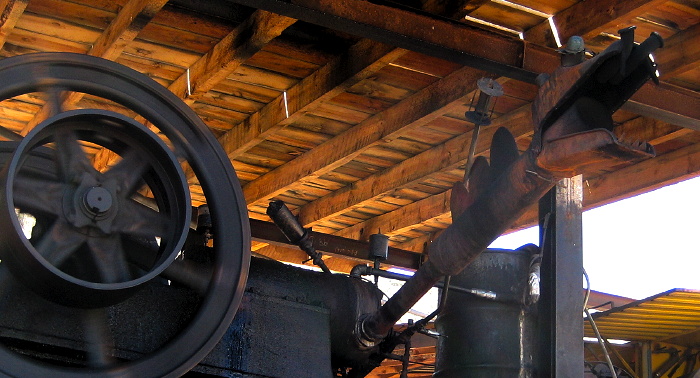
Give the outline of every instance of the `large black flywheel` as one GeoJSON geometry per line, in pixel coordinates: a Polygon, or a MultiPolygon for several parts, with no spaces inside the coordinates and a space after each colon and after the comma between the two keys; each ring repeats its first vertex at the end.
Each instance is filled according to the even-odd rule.
{"type": "Polygon", "coordinates": [[[236,175],[222,148],[197,115],[177,97],[152,79],[116,63],[85,55],[62,53],[40,53],[0,59],[0,101],[36,93],[54,109],[53,115],[38,125],[20,142],[0,142],[0,292],[0,376],[69,376],[146,377],[179,376],[197,364],[215,345],[228,328],[242,298],[250,256],[250,234],[246,208],[236,175]],[[208,205],[214,239],[196,249],[206,256],[188,251],[193,198],[208,205]],[[72,92],[84,93],[94,101],[114,104],[115,111],[95,109],[61,110],[62,99],[72,92]],[[201,185],[201,192],[192,193],[189,182],[201,185]],[[103,158],[98,165],[94,150],[103,158]]]}

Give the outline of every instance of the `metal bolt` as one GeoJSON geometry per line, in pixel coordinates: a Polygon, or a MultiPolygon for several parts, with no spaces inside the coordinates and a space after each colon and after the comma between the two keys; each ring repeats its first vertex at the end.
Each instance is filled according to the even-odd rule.
{"type": "Polygon", "coordinates": [[[111,207],[113,203],[113,199],[111,195],[108,190],[102,187],[91,187],[85,194],[83,198],[85,207],[89,211],[94,214],[102,214],[108,211],[111,207]]]}

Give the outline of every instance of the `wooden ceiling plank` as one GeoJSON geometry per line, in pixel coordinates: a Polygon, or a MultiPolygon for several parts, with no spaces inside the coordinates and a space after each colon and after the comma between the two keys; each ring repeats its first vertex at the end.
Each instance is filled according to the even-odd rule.
{"type": "Polygon", "coordinates": [[[684,73],[696,67],[700,57],[700,45],[697,41],[700,36],[700,24],[697,24],[687,29],[677,33],[664,41],[664,47],[658,50],[655,54],[656,61],[660,69],[662,77],[667,76],[673,77],[684,73]]]}
{"type": "MultiPolygon", "coordinates": [[[[167,0],[130,0],[120,11],[110,24],[94,43],[88,54],[111,60],[115,60],[119,56],[129,43],[135,39],[139,32],[155,15],[167,2],[167,0]]],[[[50,116],[51,110],[51,106],[45,105],[26,126],[21,133],[25,135],[38,124],[50,116]]],[[[71,92],[64,101],[64,106],[69,107],[79,102],[84,95],[81,93],[71,92]]]]}
{"type": "Polygon", "coordinates": [[[220,138],[219,141],[230,158],[234,159],[266,138],[283,128],[299,120],[309,112],[317,108],[322,104],[378,71],[406,52],[406,50],[398,49],[368,40],[362,40],[354,45],[344,54],[333,60],[288,90],[285,95],[281,95],[220,138]],[[285,109],[285,96],[288,101],[285,109]]]}
{"type": "Polygon", "coordinates": [[[0,49],[2,48],[6,41],[9,34],[11,33],[20,17],[26,8],[29,0],[0,0],[0,9],[2,10],[0,14],[0,49]]]}
{"type": "MultiPolygon", "coordinates": [[[[300,19],[337,30],[342,30],[369,38],[465,65],[487,70],[497,74],[532,83],[538,73],[551,73],[559,64],[559,58],[554,51],[529,42],[468,26],[460,23],[372,3],[346,0],[295,0],[288,2],[277,0],[235,0],[235,2],[258,8],[273,9],[277,12],[291,14],[300,19]]],[[[560,31],[563,38],[576,34],[584,35],[595,34],[598,29],[621,23],[654,7],[663,0],[627,0],[610,3],[606,0],[578,2],[575,7],[584,7],[578,11],[574,6],[558,13],[560,17],[565,15],[573,20],[579,19],[584,21],[564,25],[564,32],[560,31]],[[588,13],[589,9],[597,9],[598,14],[596,18],[580,17],[588,13]],[[582,28],[583,32],[577,31],[574,26],[582,28]]],[[[680,114],[689,123],[698,123],[700,118],[690,114],[692,110],[681,112],[668,112],[656,106],[657,99],[647,97],[639,104],[646,113],[652,110],[659,119],[666,121],[680,114]]],[[[675,95],[674,90],[667,88],[667,95],[675,95]]]]}
{"type": "MultiPolygon", "coordinates": [[[[591,40],[603,31],[616,30],[627,25],[636,17],[669,0],[625,0],[612,2],[608,0],[589,0],[579,2],[553,16],[553,20],[563,45],[572,36],[581,36],[586,40],[591,40]]],[[[549,20],[547,20],[528,30],[524,33],[525,40],[540,45],[556,48],[549,20]]]]}
{"type": "Polygon", "coordinates": [[[647,83],[638,91],[620,108],[647,117],[652,118],[678,126],[684,127],[700,131],[700,94],[696,92],[661,83],[661,85],[656,85],[652,83],[647,83]]]}
{"type": "MultiPolygon", "coordinates": [[[[263,11],[256,11],[247,20],[232,31],[218,43],[206,54],[191,65],[188,71],[179,76],[167,89],[184,99],[184,102],[191,106],[208,91],[238,68],[241,63],[263,48],[265,44],[280,34],[297,20],[263,11]],[[190,83],[195,83],[193,91],[188,92],[188,78],[190,83]]],[[[104,150],[95,156],[93,163],[100,169],[108,166],[118,157],[114,153],[104,150]]],[[[190,166],[185,166],[185,171],[189,180],[195,175],[190,166]]]]}
{"type": "Polygon", "coordinates": [[[141,29],[145,27],[155,15],[167,2],[167,0],[131,0],[121,9],[115,18],[95,42],[88,54],[94,56],[101,57],[110,60],[114,60],[119,56],[129,43],[135,39],[141,29]]]}
{"type": "Polygon", "coordinates": [[[281,34],[284,30],[297,21],[291,18],[264,11],[258,10],[251,15],[247,20],[229,33],[208,52],[189,67],[188,71],[184,73],[171,84],[168,89],[183,99],[190,106],[207,92],[237,69],[240,65],[259,51],[270,41],[281,34]],[[188,81],[190,85],[188,93],[188,81]]]}
{"type": "Polygon", "coordinates": [[[461,104],[462,98],[476,87],[476,81],[485,73],[468,68],[462,68],[416,93],[394,106],[372,117],[299,157],[244,186],[244,195],[249,205],[268,200],[285,191],[290,185],[325,174],[351,161],[369,148],[400,136],[402,132],[427,123],[445,113],[447,108],[461,104]]]}
{"type": "MultiPolygon", "coordinates": [[[[416,155],[378,173],[361,180],[310,203],[302,207],[299,212],[300,221],[308,227],[315,223],[337,215],[363,202],[389,193],[397,188],[417,183],[425,180],[431,175],[441,171],[454,169],[465,163],[468,158],[472,134],[469,132],[451,139],[440,145],[416,155]]],[[[488,152],[493,134],[501,126],[508,127],[516,138],[531,134],[533,129],[531,119],[530,105],[526,105],[506,116],[497,118],[490,127],[482,129],[477,144],[476,154],[480,155],[488,152]]]]}
{"type": "Polygon", "coordinates": [[[404,229],[421,223],[427,220],[444,216],[450,212],[450,200],[451,190],[420,200],[399,208],[393,211],[375,217],[338,231],[334,235],[361,240],[368,240],[370,234],[381,233],[391,236],[399,233],[404,229]]]}
{"type": "Polygon", "coordinates": [[[558,59],[554,51],[545,51],[514,36],[510,37],[439,17],[430,16],[367,1],[339,0],[295,0],[291,1],[271,0],[235,0],[235,2],[284,14],[312,23],[374,40],[479,69],[489,70],[503,76],[534,83],[538,72],[549,72],[558,65],[558,59]],[[543,71],[535,72],[537,67],[547,67],[543,71]]]}
{"type": "MultiPolygon", "coordinates": [[[[586,210],[664,186],[679,179],[686,179],[700,175],[700,146],[692,145],[664,155],[590,179],[584,179],[584,209],[586,210]]],[[[339,236],[362,239],[373,233],[381,232],[390,235],[401,232],[422,223],[450,215],[449,200],[450,190],[424,199],[336,232],[339,236]]],[[[535,225],[537,214],[536,207],[522,216],[510,229],[518,229],[535,225]]],[[[667,126],[659,125],[658,129],[663,133],[674,128],[667,126]]],[[[639,139],[629,131],[627,136],[632,139],[639,139]]],[[[664,135],[659,135],[651,139],[662,140],[664,135]]],[[[630,123],[637,123],[640,121],[634,120],[630,123]]],[[[410,249],[402,245],[401,249],[410,249]]]]}

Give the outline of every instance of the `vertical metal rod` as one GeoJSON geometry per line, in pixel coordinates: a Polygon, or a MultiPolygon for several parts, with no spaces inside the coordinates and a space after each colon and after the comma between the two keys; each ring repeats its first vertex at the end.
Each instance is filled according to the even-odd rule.
{"type": "Polygon", "coordinates": [[[653,370],[652,369],[652,350],[650,342],[643,342],[641,349],[641,376],[645,378],[651,378],[653,370]]]}
{"type": "Polygon", "coordinates": [[[549,213],[549,219],[545,234],[541,235],[543,254],[541,269],[541,295],[539,303],[540,353],[539,376],[576,377],[583,377],[583,318],[581,314],[582,301],[581,297],[582,247],[581,207],[582,203],[582,179],[580,175],[573,178],[561,180],[540,202],[540,219],[543,220],[549,213]]]}
{"type": "Polygon", "coordinates": [[[469,150],[468,159],[466,164],[464,177],[462,182],[467,186],[470,171],[475,159],[475,152],[481,125],[477,123],[474,126],[472,133],[472,137],[469,150]]]}
{"type": "Polygon", "coordinates": [[[604,354],[607,363],[613,378],[617,378],[617,374],[614,367],[605,343],[599,331],[595,322],[592,318],[590,313],[588,309],[584,309],[585,314],[591,325],[598,340],[598,342],[604,354]]]}

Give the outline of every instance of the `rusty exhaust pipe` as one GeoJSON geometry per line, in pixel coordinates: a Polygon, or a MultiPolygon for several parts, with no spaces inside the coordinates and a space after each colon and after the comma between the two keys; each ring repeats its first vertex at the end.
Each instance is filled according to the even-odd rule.
{"type": "Polygon", "coordinates": [[[647,54],[663,44],[660,38],[655,32],[642,46],[644,51],[629,38],[616,42],[596,57],[579,65],[559,67],[541,87],[533,106],[534,136],[530,147],[486,187],[474,201],[428,248],[429,259],[402,288],[378,310],[361,318],[356,327],[354,335],[358,348],[367,350],[374,349],[389,335],[395,323],[432,287],[444,276],[457,274],[469,264],[531,206],[536,202],[561,179],[612,167],[625,163],[629,164],[655,155],[652,146],[646,143],[620,141],[612,132],[612,114],[650,78],[656,79],[656,67],[647,54]]]}

